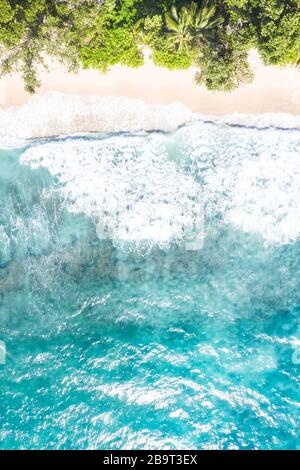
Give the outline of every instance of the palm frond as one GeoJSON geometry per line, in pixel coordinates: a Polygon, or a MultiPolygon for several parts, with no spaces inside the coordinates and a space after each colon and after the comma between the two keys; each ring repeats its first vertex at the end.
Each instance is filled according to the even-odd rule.
{"type": "Polygon", "coordinates": [[[165,16],[165,24],[168,31],[167,31],[166,35],[170,37],[177,46],[181,49],[190,47],[194,43],[199,41],[202,36],[204,39],[212,38],[214,34],[207,33],[218,26],[222,22],[222,18],[217,15],[217,6],[210,0],[204,0],[200,5],[193,0],[190,4],[183,6],[179,11],[174,4],[170,11],[165,16]]]}

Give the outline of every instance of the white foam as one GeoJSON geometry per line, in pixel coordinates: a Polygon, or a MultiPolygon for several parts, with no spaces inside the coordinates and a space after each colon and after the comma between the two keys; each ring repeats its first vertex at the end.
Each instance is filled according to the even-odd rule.
{"type": "Polygon", "coordinates": [[[174,103],[167,105],[151,105],[139,100],[122,97],[108,97],[69,95],[57,92],[50,92],[46,94],[35,96],[24,105],[0,110],[0,148],[17,147],[24,145],[28,139],[44,138],[62,135],[81,134],[89,132],[117,132],[128,131],[133,132],[142,130],[147,131],[157,130],[168,131],[173,131],[185,123],[196,120],[211,120],[218,123],[233,125],[253,126],[258,128],[275,127],[287,129],[300,128],[300,115],[278,114],[246,115],[236,113],[230,116],[216,117],[196,114],[181,103],[174,103]]]}
{"type": "Polygon", "coordinates": [[[0,147],[6,147],[11,143],[12,147],[27,139],[41,138],[90,132],[107,132],[138,131],[142,130],[149,131],[153,130],[172,131],[193,118],[193,113],[181,103],[175,103],[167,105],[151,105],[138,100],[134,100],[123,97],[104,97],[68,95],[56,92],[51,92],[41,96],[35,96],[27,103],[19,107],[13,107],[6,110],[0,110],[0,147]]]}
{"type": "Polygon", "coordinates": [[[263,156],[257,161],[242,161],[236,165],[232,163],[218,169],[215,174],[210,180],[210,194],[223,199],[217,201],[222,207],[223,215],[226,222],[231,224],[244,232],[260,234],[268,243],[287,244],[295,242],[300,236],[300,193],[299,189],[300,175],[300,157],[292,154],[288,154],[279,159],[275,159],[267,155],[263,156]]]}
{"type": "Polygon", "coordinates": [[[231,205],[227,214],[227,220],[237,227],[246,232],[259,233],[269,242],[284,244],[296,242],[300,235],[300,156],[290,153],[275,159],[269,155],[265,155],[258,161],[245,161],[240,167],[238,174],[234,172],[236,179],[234,183],[232,176],[228,183],[233,183],[231,205]]]}
{"type": "Polygon", "coordinates": [[[300,115],[294,115],[286,113],[272,113],[256,114],[248,115],[250,114],[233,113],[232,115],[224,116],[218,118],[212,117],[213,121],[231,125],[246,126],[250,126],[258,128],[269,128],[271,127],[281,129],[300,129],[300,115]]]}
{"type": "Polygon", "coordinates": [[[133,244],[147,250],[154,245],[164,247],[175,241],[179,242],[184,241],[186,234],[203,229],[194,225],[201,221],[200,188],[192,177],[181,172],[175,162],[169,161],[166,144],[167,138],[161,135],[156,134],[148,136],[117,136],[95,141],[84,141],[79,139],[63,142],[40,145],[27,150],[22,157],[22,162],[34,168],[45,167],[60,180],[60,191],[66,199],[69,210],[75,213],[84,213],[95,221],[99,238],[110,238],[117,244],[133,244]]]}
{"type": "Polygon", "coordinates": [[[187,234],[197,232],[198,241],[202,232],[200,212],[203,204],[207,217],[221,214],[224,222],[232,225],[244,232],[260,234],[267,243],[288,244],[300,238],[300,134],[293,131],[282,132],[277,130],[258,131],[254,129],[227,128],[198,122],[184,128],[171,136],[158,134],[134,136],[113,136],[102,139],[84,141],[78,138],[69,141],[52,143],[33,147],[23,155],[22,161],[34,168],[43,166],[60,179],[61,190],[68,202],[69,210],[78,213],[82,212],[93,218],[97,225],[98,237],[103,238],[108,237],[117,242],[133,241],[137,244],[147,243],[165,246],[174,241],[187,241],[187,234]]]}
{"type": "Polygon", "coordinates": [[[292,131],[283,131],[272,129],[261,131],[254,129],[225,128],[213,125],[205,125],[197,123],[179,131],[178,136],[183,153],[190,161],[189,165],[195,177],[201,179],[203,191],[202,199],[206,207],[206,215],[222,214],[224,221],[236,227],[244,232],[260,234],[267,243],[285,244],[292,243],[300,237],[300,133],[292,131]]]}
{"type": "Polygon", "coordinates": [[[27,139],[57,135],[91,132],[107,133],[124,131],[155,130],[173,131],[185,123],[191,123],[169,137],[143,134],[139,136],[113,136],[104,140],[84,141],[78,138],[73,141],[51,143],[30,148],[23,156],[23,162],[35,167],[44,166],[59,179],[70,210],[85,213],[95,220],[99,237],[109,236],[116,240],[133,240],[138,243],[148,239],[163,246],[174,240],[182,240],[188,231],[194,233],[194,226],[199,227],[200,219],[195,221],[195,212],[201,213],[202,203],[208,216],[222,214],[223,220],[243,231],[260,234],[268,243],[291,243],[300,237],[300,133],[287,130],[283,132],[272,127],[288,129],[300,128],[300,116],[273,114],[254,116],[235,115],[216,119],[217,124],[204,124],[200,117],[180,104],[164,106],[146,104],[140,101],[113,97],[106,98],[71,96],[55,93],[50,93],[40,98],[34,98],[23,107],[0,111],[0,142],[14,142],[16,138],[27,139]],[[167,147],[170,143],[173,153],[179,153],[186,169],[181,169],[180,162],[170,161],[167,147]],[[223,123],[253,126],[253,129],[228,127],[223,123]],[[264,131],[256,129],[268,127],[264,131]]]}
{"type": "Polygon", "coordinates": [[[0,223],[0,268],[2,264],[3,265],[4,265],[10,261],[11,257],[12,254],[11,249],[10,239],[5,231],[3,226],[0,223]]]}

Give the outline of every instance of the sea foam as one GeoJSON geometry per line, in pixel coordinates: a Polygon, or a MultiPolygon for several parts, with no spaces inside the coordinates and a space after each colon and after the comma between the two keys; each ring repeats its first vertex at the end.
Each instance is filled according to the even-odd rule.
{"type": "Polygon", "coordinates": [[[167,139],[158,134],[135,136],[113,136],[93,141],[85,141],[80,138],[63,142],[39,145],[28,150],[22,155],[22,162],[34,168],[45,167],[60,180],[61,192],[70,211],[78,214],[83,213],[93,219],[96,225],[98,237],[102,239],[108,238],[119,244],[138,247],[146,250],[155,245],[165,247],[172,242],[182,242],[186,240],[191,244],[191,235],[196,231],[197,240],[201,240],[202,221],[201,188],[193,177],[180,171],[175,162],[168,158],[167,139]]]}
{"type": "Polygon", "coordinates": [[[202,189],[202,201],[205,207],[205,213],[207,217],[219,215],[225,223],[229,224],[244,232],[258,234],[264,239],[266,243],[287,244],[295,242],[300,236],[300,131],[291,130],[244,128],[235,128],[213,124],[195,123],[181,129],[177,134],[180,152],[184,156],[185,166],[201,185],[202,189]]]}
{"type": "Polygon", "coordinates": [[[148,131],[156,130],[171,131],[176,129],[193,118],[193,112],[179,102],[167,105],[151,105],[139,100],[135,100],[124,97],[105,97],[68,95],[56,92],[51,92],[41,96],[35,96],[27,103],[19,107],[14,107],[4,110],[0,110],[0,147],[15,146],[24,140],[90,132],[131,132],[143,130],[148,131]]]}
{"type": "Polygon", "coordinates": [[[76,137],[33,146],[22,155],[21,161],[32,168],[45,167],[58,178],[60,191],[67,202],[69,212],[84,213],[95,221],[99,238],[111,238],[116,243],[130,242],[140,246],[146,239],[148,246],[157,244],[164,247],[172,242],[181,242],[196,238],[196,249],[204,235],[202,213],[208,219],[217,218],[243,232],[258,234],[266,243],[287,244],[295,242],[300,237],[300,132],[269,129],[265,130],[233,128],[200,122],[194,122],[172,134],[148,133],[99,136],[91,139],[76,137]]]}
{"type": "Polygon", "coordinates": [[[147,131],[159,130],[167,132],[172,131],[191,121],[210,121],[223,124],[255,127],[260,128],[272,127],[286,129],[300,129],[300,116],[282,113],[278,114],[273,113],[258,115],[234,114],[230,116],[208,116],[195,113],[181,103],[172,103],[167,105],[153,104],[148,104],[140,100],[110,96],[106,97],[92,96],[69,95],[57,92],[48,92],[47,94],[34,96],[26,104],[5,109],[0,109],[0,148],[15,147],[22,146],[26,140],[52,137],[62,135],[80,134],[92,132],[133,132],[142,130],[147,131]]]}
{"type": "Polygon", "coordinates": [[[26,105],[1,112],[2,127],[0,132],[3,138],[16,138],[25,139],[65,134],[96,132],[101,134],[85,138],[77,136],[32,144],[22,157],[22,162],[34,168],[45,167],[58,179],[60,192],[66,200],[69,211],[86,214],[95,221],[99,238],[111,238],[116,243],[131,243],[142,245],[146,240],[147,247],[157,244],[164,247],[173,242],[182,242],[194,237],[199,241],[203,235],[203,212],[206,218],[218,217],[224,222],[244,232],[258,234],[266,243],[291,244],[300,237],[300,132],[295,128],[300,127],[300,116],[268,115],[248,117],[237,115],[213,120],[196,115],[180,104],[164,106],[146,104],[140,101],[121,98],[76,97],[53,93],[40,98],[36,98],[26,105]],[[170,133],[149,132],[159,129],[170,133]],[[127,134],[117,134],[127,130],[127,134]]]}

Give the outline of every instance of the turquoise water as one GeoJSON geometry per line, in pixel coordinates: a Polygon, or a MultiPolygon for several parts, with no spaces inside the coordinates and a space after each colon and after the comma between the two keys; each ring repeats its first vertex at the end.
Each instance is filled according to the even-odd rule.
{"type": "Polygon", "coordinates": [[[300,237],[299,218],[300,131],[265,130],[225,127],[207,123],[196,123],[171,134],[151,133],[85,136],[33,142],[25,148],[0,151],[0,337],[7,349],[6,364],[0,365],[0,449],[299,449],[300,404],[298,351],[300,338],[300,237]],[[190,246],[192,225],[197,244],[190,246]],[[128,225],[123,231],[122,210],[128,225]]]}

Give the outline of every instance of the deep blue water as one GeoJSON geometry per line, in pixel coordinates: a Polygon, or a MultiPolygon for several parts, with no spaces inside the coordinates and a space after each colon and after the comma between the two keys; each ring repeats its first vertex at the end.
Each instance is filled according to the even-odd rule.
{"type": "Polygon", "coordinates": [[[199,123],[172,134],[111,135],[33,142],[28,148],[0,151],[0,337],[7,349],[6,364],[0,365],[0,448],[5,449],[294,449],[299,448],[300,397],[297,353],[300,343],[300,232],[299,228],[300,164],[300,131],[236,129],[199,123]],[[178,232],[179,211],[193,218],[189,203],[203,206],[204,221],[193,230],[202,231],[200,245],[191,249],[185,239],[189,217],[178,232]],[[126,244],[113,224],[111,199],[121,193],[118,209],[129,206],[126,244]],[[54,159],[64,162],[58,171],[51,166],[54,159]],[[156,197],[163,208],[154,216],[156,197]],[[172,214],[172,220],[164,225],[167,213],[172,214]],[[103,216],[108,235],[103,237],[103,216]],[[106,199],[96,199],[105,189],[106,199]],[[71,170],[79,158],[77,171],[71,170]],[[199,186],[191,189],[191,180],[199,186]]]}

